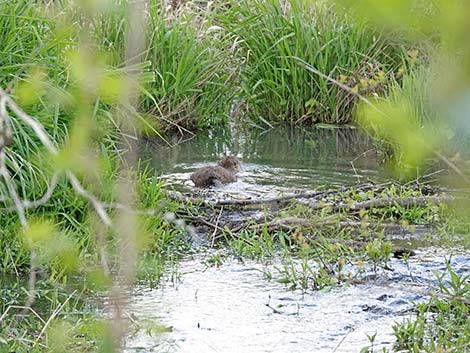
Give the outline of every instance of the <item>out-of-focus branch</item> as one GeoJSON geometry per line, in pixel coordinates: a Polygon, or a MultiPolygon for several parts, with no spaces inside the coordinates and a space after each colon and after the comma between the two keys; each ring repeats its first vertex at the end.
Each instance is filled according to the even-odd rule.
{"type": "MultiPolygon", "coordinates": [[[[355,96],[361,101],[368,106],[383,116],[388,116],[368,99],[348,86],[321,72],[300,58],[298,57],[291,57],[296,61],[303,67],[308,71],[334,84],[342,89],[346,91],[350,94],[355,96]]],[[[470,180],[464,172],[454,163],[430,145],[424,142],[424,147],[433,153],[437,158],[443,162],[450,168],[460,176],[466,183],[470,183],[470,180]]]]}
{"type": "Polygon", "coordinates": [[[85,189],[83,187],[76,176],[72,172],[68,171],[67,173],[67,177],[75,191],[80,195],[89,200],[89,201],[95,209],[98,215],[105,225],[110,226],[113,224],[101,201],[99,200],[92,194],[85,189]]]}
{"type": "MultiPolygon", "coordinates": [[[[45,193],[39,199],[35,200],[27,200],[25,199],[21,200],[24,209],[31,209],[36,208],[45,204],[50,200],[57,186],[58,182],[59,172],[55,172],[53,175],[45,193]]],[[[0,208],[0,212],[7,212],[16,211],[16,207],[7,207],[3,208],[0,208]]],[[[0,198],[0,202],[5,202],[9,200],[6,196],[0,198]]]]}
{"type": "MultiPolygon", "coordinates": [[[[9,198],[13,201],[14,209],[17,213],[21,224],[26,230],[29,226],[25,213],[25,209],[37,207],[49,201],[56,187],[59,173],[57,171],[53,176],[51,182],[43,196],[37,200],[32,201],[28,200],[23,200],[18,193],[16,184],[10,174],[5,161],[7,152],[4,147],[9,143],[12,136],[10,117],[8,113],[8,108],[20,119],[31,128],[47,151],[53,155],[58,155],[58,150],[53,143],[47,134],[44,128],[37,120],[25,113],[5,91],[0,87],[0,176],[4,180],[8,190],[9,198]]],[[[67,171],[66,176],[76,193],[87,199],[94,208],[99,217],[106,226],[110,227],[112,223],[102,202],[84,188],[78,179],[71,171],[67,171]]],[[[28,284],[28,295],[27,300],[24,306],[28,309],[34,303],[35,297],[36,272],[37,268],[37,255],[33,248],[30,251],[30,274],[28,284]]],[[[0,201],[4,202],[8,200],[8,197],[2,197],[0,201]]]]}
{"type": "MultiPolygon", "coordinates": [[[[10,98],[8,94],[0,87],[0,127],[3,121],[6,126],[11,125],[9,122],[9,117],[6,110],[7,105],[15,115],[31,128],[48,152],[54,155],[58,155],[58,150],[53,143],[47,134],[43,126],[35,119],[26,113],[16,104],[14,100],[10,98]],[[4,109],[1,104],[6,104],[4,109]]],[[[106,226],[111,226],[112,224],[111,220],[104,207],[102,202],[98,200],[95,196],[88,192],[81,184],[77,177],[71,171],[67,171],[66,174],[68,180],[77,193],[87,199],[94,208],[100,218],[106,226]]],[[[24,213],[24,208],[30,208],[48,201],[54,190],[53,188],[49,188],[44,196],[39,200],[31,202],[27,201],[22,201],[19,197],[16,201],[9,187],[9,193],[18,209],[18,201],[24,213]]],[[[54,185],[53,181],[50,185],[54,185]]]]}
{"type": "Polygon", "coordinates": [[[17,192],[15,183],[12,179],[5,162],[5,152],[0,150],[0,175],[4,180],[8,190],[8,192],[14,204],[14,207],[18,215],[20,222],[23,227],[28,227],[28,222],[26,218],[24,205],[17,192]]]}
{"type": "Polygon", "coordinates": [[[145,30],[146,26],[145,11],[145,1],[141,0],[127,2],[127,25],[125,43],[125,88],[120,99],[121,103],[118,108],[118,114],[121,133],[121,149],[123,150],[119,182],[119,201],[120,206],[116,229],[119,239],[119,260],[118,265],[119,277],[110,290],[110,306],[112,319],[110,323],[114,340],[114,351],[121,351],[127,331],[127,323],[123,315],[124,310],[128,303],[128,291],[134,282],[138,251],[137,245],[139,228],[136,213],[132,210],[136,209],[136,184],[135,171],[137,164],[137,132],[135,119],[140,91],[139,82],[141,72],[140,68],[145,50],[145,30]]]}
{"type": "MultiPolygon", "coordinates": [[[[0,176],[4,179],[10,196],[13,201],[16,210],[21,224],[23,228],[27,228],[29,225],[26,218],[24,205],[18,194],[15,184],[7,168],[5,160],[5,150],[3,149],[5,141],[3,137],[2,138],[0,149],[0,176]]],[[[35,296],[36,270],[36,254],[33,248],[30,251],[30,274],[28,284],[28,296],[24,307],[29,308],[33,304],[35,296]]],[[[0,96],[0,126],[2,129],[0,132],[6,133],[4,136],[8,136],[8,131],[2,127],[9,126],[9,119],[5,104],[8,99],[4,96],[0,96]]]]}

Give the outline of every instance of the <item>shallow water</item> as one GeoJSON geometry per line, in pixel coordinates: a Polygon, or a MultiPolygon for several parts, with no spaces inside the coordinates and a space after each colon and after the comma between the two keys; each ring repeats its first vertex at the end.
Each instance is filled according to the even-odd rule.
{"type": "Polygon", "coordinates": [[[194,170],[208,164],[213,164],[224,155],[233,154],[241,160],[242,168],[237,182],[212,191],[218,191],[236,193],[238,197],[256,197],[315,188],[321,186],[353,185],[371,180],[378,181],[385,180],[386,173],[379,163],[375,149],[370,140],[357,129],[321,129],[308,132],[302,129],[286,127],[256,133],[244,130],[230,136],[223,133],[201,134],[184,142],[172,141],[175,146],[171,148],[163,144],[150,141],[142,145],[142,155],[168,183],[170,187],[189,193],[201,192],[201,190],[195,189],[189,177],[194,170]]]}
{"type": "MultiPolygon", "coordinates": [[[[149,329],[142,329],[132,335],[128,341],[127,352],[358,352],[370,343],[367,336],[377,334],[374,347],[392,347],[394,341],[392,325],[410,317],[414,302],[426,299],[430,287],[437,285],[433,271],[444,271],[446,258],[452,250],[439,247],[438,241],[427,239],[425,228],[422,233],[413,235],[418,241],[411,241],[410,234],[391,236],[400,247],[405,243],[416,250],[417,256],[410,258],[408,265],[402,260],[393,259],[390,264],[393,271],[366,271],[359,276],[357,283],[318,291],[293,291],[278,281],[281,275],[275,266],[280,266],[281,260],[265,265],[250,261],[225,260],[221,268],[205,266],[204,252],[192,258],[186,258],[178,265],[182,280],[152,290],[144,286],[136,288],[129,310],[140,321],[159,324],[171,328],[171,332],[157,334],[149,329]],[[266,280],[264,273],[272,273],[272,281],[266,280]]],[[[355,185],[369,181],[380,182],[388,180],[389,176],[379,161],[375,150],[369,139],[354,129],[315,130],[310,133],[300,129],[280,128],[261,133],[254,131],[238,131],[229,136],[225,133],[201,135],[170,148],[148,141],[142,148],[142,154],[155,169],[158,177],[167,181],[169,187],[190,194],[213,198],[257,198],[334,186],[355,185]],[[243,168],[236,183],[208,190],[195,189],[188,177],[194,170],[227,154],[234,154],[242,161],[243,168]]],[[[452,265],[457,272],[470,271],[470,254],[463,251],[452,257],[452,265]]],[[[357,271],[354,265],[348,271],[357,271]]]]}
{"type": "MultiPolygon", "coordinates": [[[[447,253],[441,249],[430,248],[411,257],[408,267],[403,260],[393,259],[390,264],[393,271],[367,271],[359,277],[363,280],[355,285],[348,285],[315,292],[311,291],[290,290],[276,280],[279,276],[273,265],[264,265],[249,261],[242,263],[234,261],[225,262],[221,267],[207,267],[201,257],[183,260],[180,265],[181,281],[175,285],[153,290],[143,287],[138,287],[129,311],[140,320],[154,321],[171,328],[171,332],[152,336],[144,330],[137,332],[128,342],[127,352],[338,352],[359,352],[361,348],[369,345],[368,336],[376,334],[375,347],[392,347],[394,342],[392,325],[410,317],[413,303],[426,299],[428,287],[438,285],[432,271],[444,272],[447,253]],[[273,280],[267,281],[262,274],[267,271],[273,272],[273,280]]],[[[453,255],[451,264],[457,272],[464,273],[470,270],[470,254],[453,255]]]]}

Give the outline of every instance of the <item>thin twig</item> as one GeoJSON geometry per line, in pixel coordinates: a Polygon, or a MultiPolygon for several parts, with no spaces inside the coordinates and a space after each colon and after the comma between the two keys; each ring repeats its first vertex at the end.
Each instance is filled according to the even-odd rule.
{"type": "Polygon", "coordinates": [[[266,227],[271,230],[279,229],[290,230],[295,227],[326,227],[337,226],[341,227],[364,228],[376,228],[395,229],[399,229],[402,227],[396,224],[390,223],[380,223],[357,221],[352,221],[348,220],[340,221],[335,220],[329,221],[325,221],[321,220],[317,221],[313,221],[308,219],[295,217],[287,217],[269,222],[262,224],[256,224],[247,228],[254,230],[258,230],[266,227]]]}
{"type": "Polygon", "coordinates": [[[220,219],[221,216],[223,211],[223,207],[221,207],[220,211],[216,220],[216,221],[213,233],[212,235],[211,248],[214,246],[215,238],[216,233],[218,228],[219,228],[218,226],[220,219]]]}
{"type": "Polygon", "coordinates": [[[332,353],[335,353],[341,345],[349,335],[350,333],[354,331],[354,328],[351,328],[342,338],[338,343],[334,349],[333,349],[332,353]]]}
{"type": "Polygon", "coordinates": [[[101,202],[93,195],[83,188],[83,187],[77,178],[72,172],[68,171],[66,174],[72,186],[77,193],[87,199],[88,199],[95,209],[98,215],[101,219],[105,225],[110,226],[113,224],[101,202]]]}
{"type": "Polygon", "coordinates": [[[31,117],[22,110],[17,105],[0,86],[0,98],[4,98],[8,106],[15,114],[18,117],[31,127],[41,142],[51,154],[57,155],[58,151],[49,138],[42,125],[37,121],[31,117]]]}
{"type": "Polygon", "coordinates": [[[382,111],[377,108],[372,102],[348,86],[321,72],[306,62],[302,59],[298,57],[291,57],[295,60],[302,66],[309,71],[333,83],[344,90],[351,94],[355,96],[366,104],[373,109],[383,115],[386,115],[382,111]]]}
{"type": "Polygon", "coordinates": [[[16,210],[18,214],[21,225],[25,228],[29,225],[25,215],[25,209],[21,200],[17,192],[15,184],[12,179],[8,170],[5,163],[5,154],[4,150],[0,150],[0,176],[2,176],[7,186],[9,194],[13,201],[16,210]]]}
{"type": "Polygon", "coordinates": [[[58,308],[56,308],[47,321],[43,327],[36,340],[36,343],[39,343],[38,342],[54,318],[61,312],[63,308],[77,291],[75,289],[58,308]]]}
{"type": "Polygon", "coordinates": [[[0,322],[2,322],[5,318],[11,309],[20,309],[25,311],[29,311],[31,312],[44,324],[46,323],[44,319],[33,309],[30,307],[21,306],[15,305],[11,305],[7,307],[7,308],[0,317],[0,322]]]}
{"type": "MultiPolygon", "coordinates": [[[[59,172],[56,172],[52,177],[47,189],[43,195],[39,199],[35,200],[27,200],[23,199],[21,201],[23,205],[24,209],[30,209],[38,207],[43,205],[47,203],[51,198],[57,186],[58,182],[59,172]]],[[[0,211],[7,212],[16,211],[16,207],[7,207],[3,208],[0,208],[0,211]]],[[[0,198],[0,202],[6,202],[9,198],[0,198]]]]}

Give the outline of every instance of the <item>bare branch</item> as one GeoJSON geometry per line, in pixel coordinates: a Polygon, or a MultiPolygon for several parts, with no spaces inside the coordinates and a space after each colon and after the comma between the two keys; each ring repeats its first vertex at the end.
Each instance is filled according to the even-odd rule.
{"type": "Polygon", "coordinates": [[[72,186],[77,193],[90,201],[90,202],[95,209],[98,215],[104,223],[105,225],[110,226],[113,224],[101,202],[93,195],[83,188],[83,187],[77,178],[72,172],[68,171],[66,174],[72,186]]]}
{"type": "Polygon", "coordinates": [[[392,206],[397,205],[405,207],[416,206],[424,206],[429,203],[438,204],[443,203],[447,203],[455,201],[455,198],[451,196],[420,196],[416,197],[390,197],[374,199],[353,204],[354,205],[349,206],[349,210],[358,210],[374,208],[380,208],[392,206]]]}
{"type": "Polygon", "coordinates": [[[68,302],[76,293],[78,291],[74,290],[67,298],[59,307],[55,309],[47,321],[44,325],[41,331],[36,339],[36,342],[38,342],[44,333],[47,329],[54,318],[61,312],[63,308],[68,302]]]}
{"type": "Polygon", "coordinates": [[[20,222],[24,228],[28,226],[28,222],[25,215],[25,209],[23,203],[20,198],[17,192],[15,184],[12,179],[8,170],[5,163],[5,153],[2,149],[0,152],[0,176],[2,176],[7,186],[9,194],[12,199],[19,217],[20,222]]]}
{"type": "MultiPolygon", "coordinates": [[[[58,150],[52,142],[41,124],[22,110],[17,105],[1,87],[0,90],[0,117],[1,121],[5,122],[9,120],[6,110],[2,104],[6,104],[15,114],[19,118],[26,124],[31,127],[49,153],[54,155],[58,155],[58,150]]],[[[111,226],[112,224],[111,220],[101,202],[93,195],[84,189],[77,177],[70,171],[67,171],[66,174],[69,181],[76,192],[80,195],[88,199],[101,219],[107,226],[111,226]]],[[[9,190],[19,214],[24,213],[24,202],[21,201],[15,190],[16,199],[12,193],[10,185],[9,190]]],[[[46,194],[37,202],[46,202],[52,195],[54,188],[49,188],[46,194]]],[[[34,203],[26,202],[29,206],[34,205],[34,203]]],[[[21,223],[26,225],[23,221],[26,221],[25,216],[21,223]]],[[[8,171],[5,166],[4,170],[8,173],[8,171]]]]}
{"type": "Polygon", "coordinates": [[[57,155],[58,151],[49,138],[42,125],[37,121],[31,117],[22,110],[16,104],[0,86],[0,99],[4,99],[8,106],[15,114],[18,117],[24,122],[31,127],[41,142],[51,154],[57,155]]]}

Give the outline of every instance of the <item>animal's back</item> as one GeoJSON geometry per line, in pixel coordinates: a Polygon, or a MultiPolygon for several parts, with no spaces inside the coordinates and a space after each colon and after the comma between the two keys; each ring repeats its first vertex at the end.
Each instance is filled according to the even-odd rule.
{"type": "Polygon", "coordinates": [[[235,175],[226,169],[222,167],[217,165],[218,166],[210,166],[204,167],[196,171],[192,174],[190,178],[197,187],[206,187],[216,185],[224,184],[236,181],[235,175]]]}

